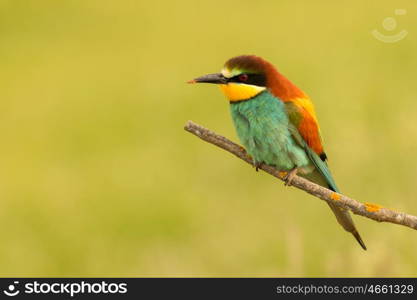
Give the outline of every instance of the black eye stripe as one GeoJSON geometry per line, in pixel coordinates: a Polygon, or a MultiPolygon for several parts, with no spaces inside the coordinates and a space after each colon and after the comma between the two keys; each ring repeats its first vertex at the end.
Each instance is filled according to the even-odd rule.
{"type": "Polygon", "coordinates": [[[262,86],[266,86],[266,79],[265,75],[261,74],[252,74],[244,73],[248,76],[247,80],[243,81],[240,80],[239,76],[243,75],[241,74],[228,79],[227,81],[230,82],[235,82],[248,84],[253,85],[262,86]]]}

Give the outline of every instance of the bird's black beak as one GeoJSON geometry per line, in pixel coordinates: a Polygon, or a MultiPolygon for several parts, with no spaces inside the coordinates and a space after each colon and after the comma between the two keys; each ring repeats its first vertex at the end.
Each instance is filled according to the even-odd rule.
{"type": "Polygon", "coordinates": [[[216,73],[214,74],[210,74],[199,77],[192,80],[188,81],[188,83],[203,83],[222,84],[226,84],[227,82],[227,78],[226,78],[220,73],[216,73]]]}

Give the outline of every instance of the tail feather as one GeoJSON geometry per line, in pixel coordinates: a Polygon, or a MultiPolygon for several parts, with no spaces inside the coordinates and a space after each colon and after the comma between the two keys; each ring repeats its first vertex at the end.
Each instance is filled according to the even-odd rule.
{"type": "MultiPolygon", "coordinates": [[[[348,210],[337,206],[333,204],[328,202],[328,204],[335,216],[338,222],[346,231],[351,233],[355,238],[359,244],[363,248],[361,249],[367,250],[367,248],[355,226],[351,216],[348,210]]],[[[315,169],[312,173],[305,175],[300,175],[318,184],[328,188],[337,192],[338,192],[337,186],[331,186],[326,179],[319,170],[315,169]]]]}
{"type": "Polygon", "coordinates": [[[352,234],[355,238],[361,247],[365,250],[367,250],[367,248],[362,239],[354,224],[350,214],[348,210],[344,209],[341,208],[333,204],[328,202],[328,204],[332,210],[335,215],[338,222],[344,229],[352,234]]]}
{"type": "Polygon", "coordinates": [[[353,232],[352,233],[357,241],[359,243],[363,250],[367,250],[367,248],[360,235],[357,231],[353,232]]]}
{"type": "MultiPolygon", "coordinates": [[[[332,190],[336,192],[340,192],[325,161],[322,160],[307,144],[295,126],[289,126],[289,129],[293,135],[295,139],[300,145],[304,147],[306,153],[315,167],[314,171],[308,174],[298,174],[324,187],[330,188],[332,190]]],[[[342,227],[347,231],[353,234],[353,235],[363,249],[365,250],[367,249],[355,226],[351,217],[348,210],[344,209],[333,204],[328,202],[329,205],[335,215],[337,220],[342,227]]]]}

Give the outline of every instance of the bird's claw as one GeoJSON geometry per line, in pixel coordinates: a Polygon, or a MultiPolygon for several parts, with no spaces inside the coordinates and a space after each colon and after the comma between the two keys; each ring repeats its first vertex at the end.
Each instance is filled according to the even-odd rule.
{"type": "Polygon", "coordinates": [[[254,162],[253,164],[253,168],[254,166],[257,173],[260,167],[261,167],[262,163],[258,162],[254,162]]]}
{"type": "MultiPolygon", "coordinates": [[[[252,156],[248,154],[248,156],[252,161],[252,165],[258,173],[258,170],[260,167],[262,163],[260,162],[255,161],[255,160],[252,156]]],[[[246,150],[243,147],[241,148],[244,150],[246,150]]]]}
{"type": "Polygon", "coordinates": [[[285,182],[284,185],[286,186],[290,186],[292,185],[292,181],[297,174],[298,169],[296,168],[293,169],[287,173],[287,175],[283,178],[285,182]]]}

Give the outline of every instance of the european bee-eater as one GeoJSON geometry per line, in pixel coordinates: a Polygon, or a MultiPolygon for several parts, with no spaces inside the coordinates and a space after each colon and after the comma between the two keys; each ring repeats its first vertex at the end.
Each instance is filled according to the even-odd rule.
{"type": "MultiPolygon", "coordinates": [[[[231,115],[239,138],[248,153],[253,159],[256,168],[262,163],[273,166],[282,171],[287,171],[286,184],[290,184],[295,174],[297,174],[334,191],[339,192],[326,162],[327,157],[324,151],[318,123],[313,104],[308,96],[285,77],[277,71],[273,65],[260,57],[252,55],[245,55],[229,59],[220,73],[205,75],[188,82],[191,83],[208,83],[217,84],[229,100],[230,104],[231,115]]],[[[328,203],[340,225],[354,236],[362,248],[366,250],[365,245],[356,229],[348,210],[336,206],[328,203]]]]}

